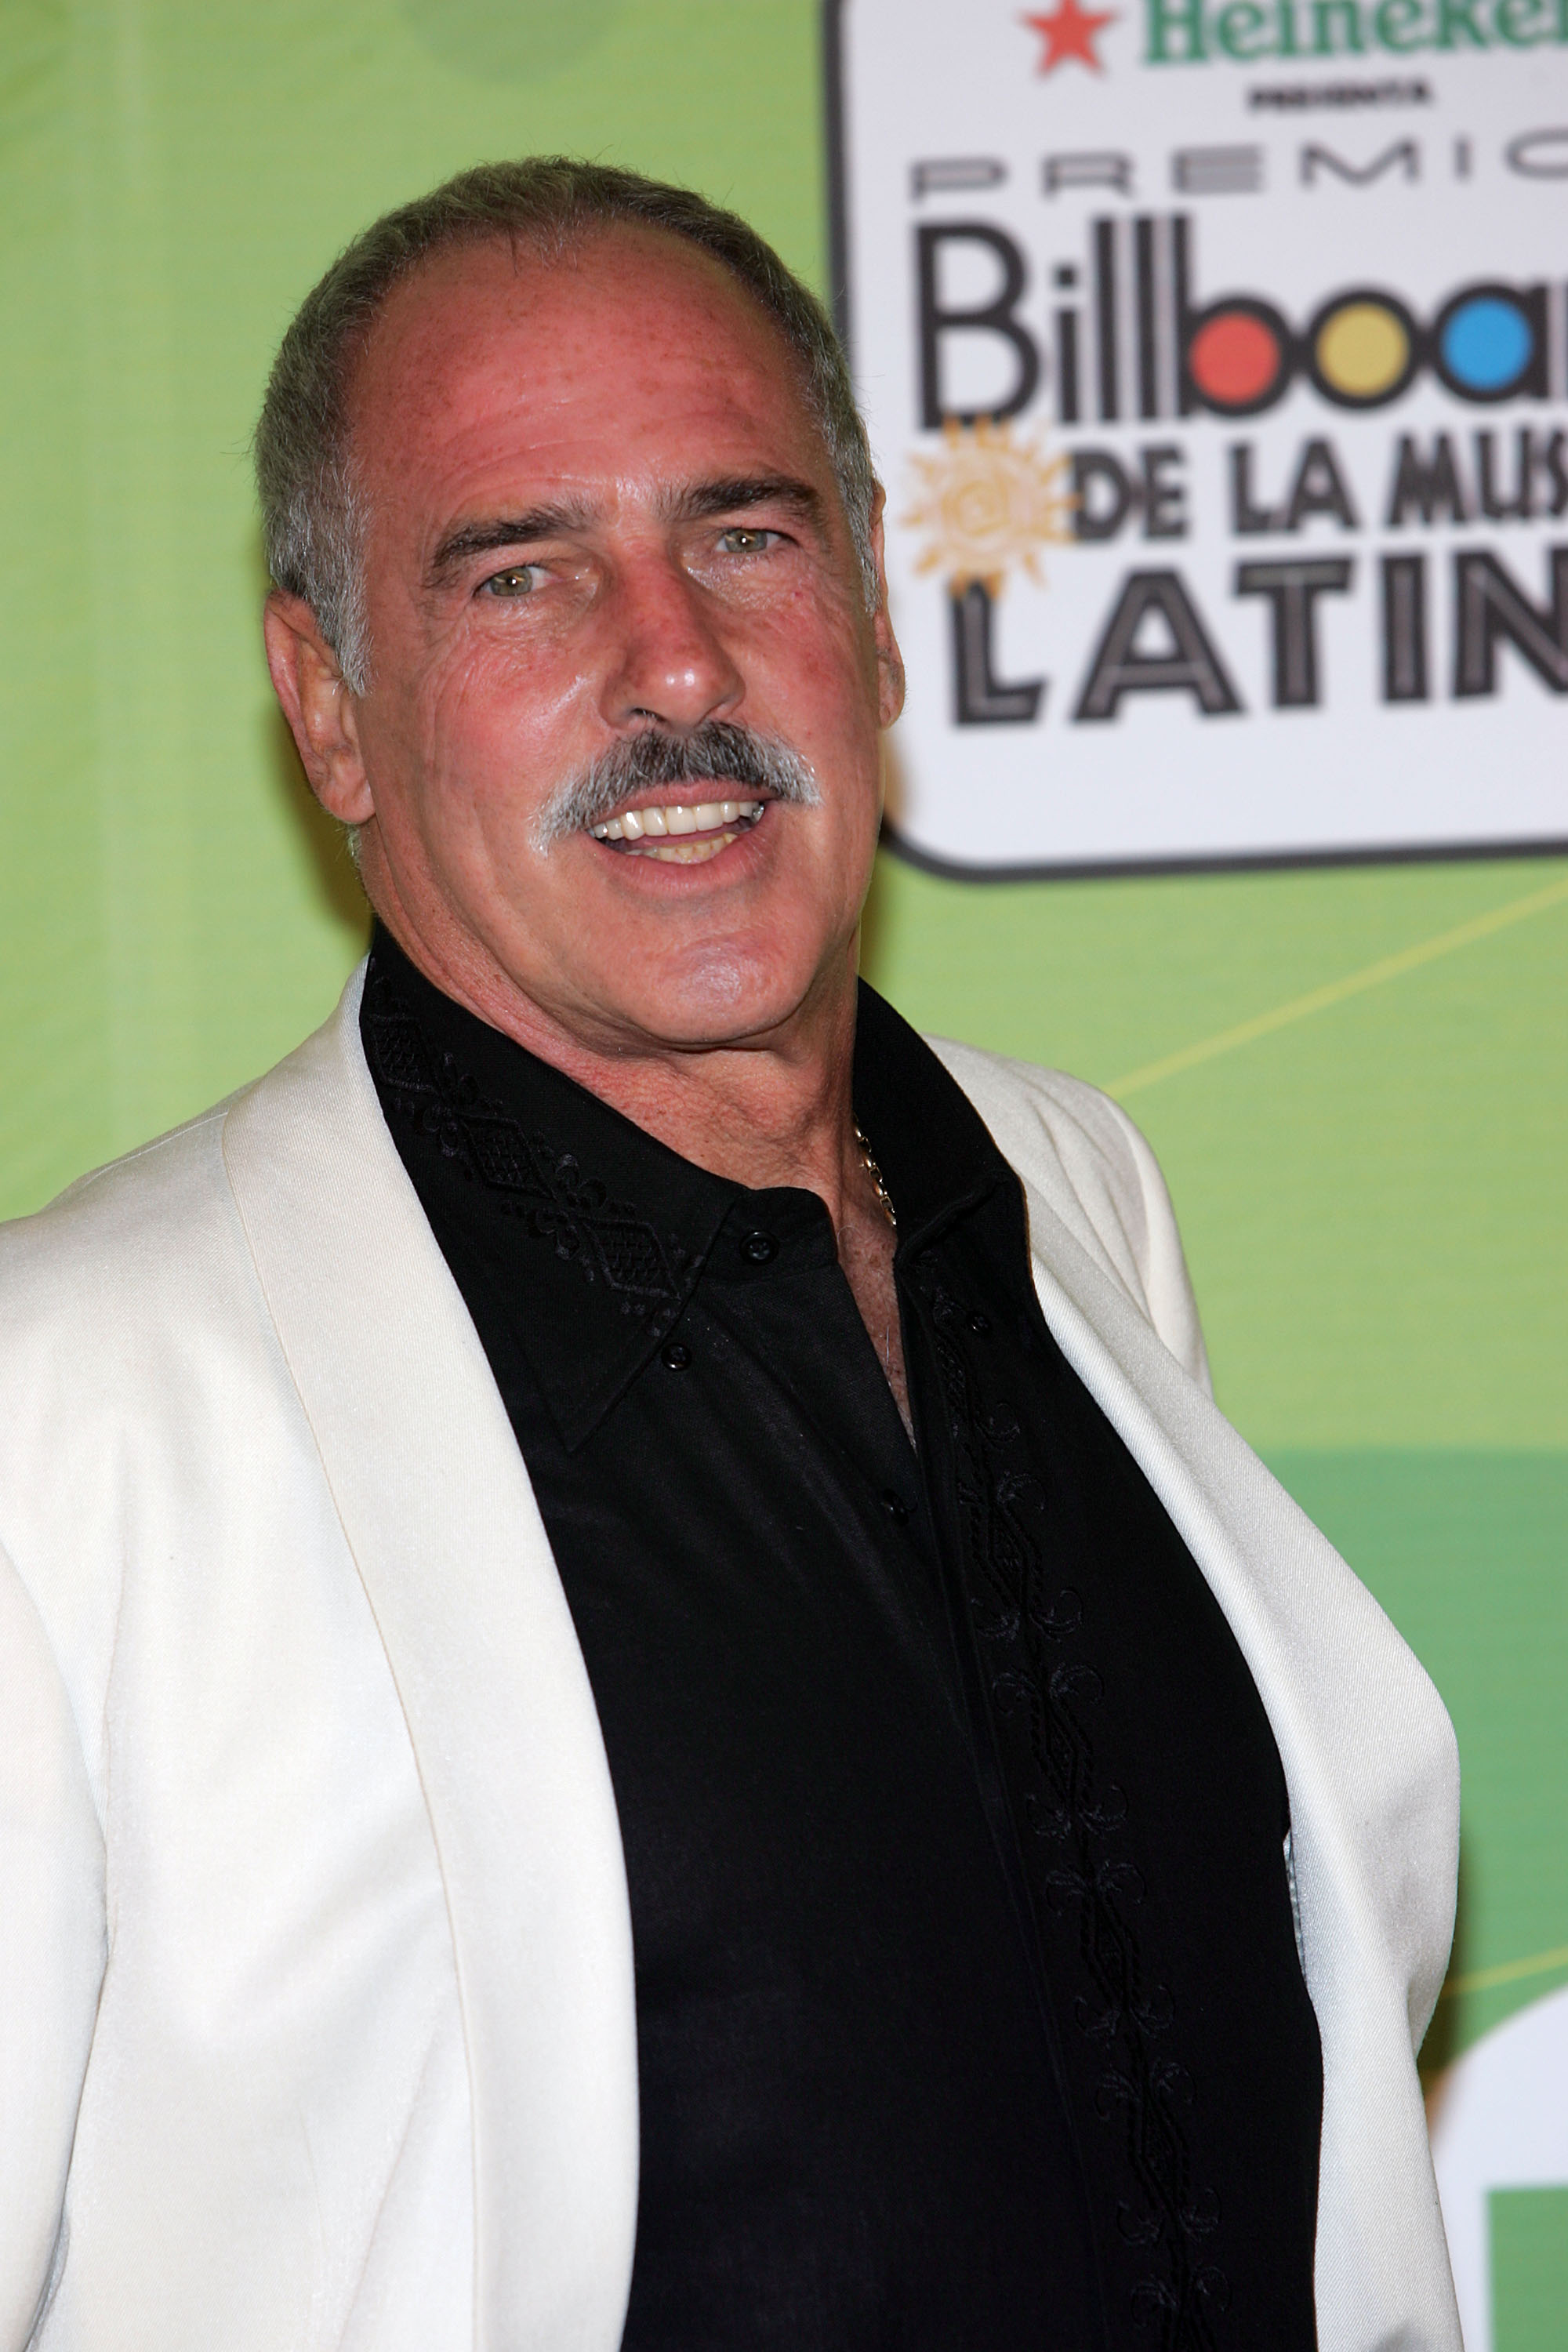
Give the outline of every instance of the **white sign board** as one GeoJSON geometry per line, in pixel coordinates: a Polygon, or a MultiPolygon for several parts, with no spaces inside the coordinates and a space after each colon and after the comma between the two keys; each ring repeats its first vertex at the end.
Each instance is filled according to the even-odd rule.
{"type": "Polygon", "coordinates": [[[909,709],[892,740],[889,823],[900,847],[943,870],[992,872],[1400,854],[1568,844],[1568,0],[841,0],[826,13],[839,281],[850,353],[888,497],[889,593],[909,671],[909,709]]]}
{"type": "MultiPolygon", "coordinates": [[[[1495,2352],[1492,2323],[1496,2284],[1490,2241],[1491,2200],[1500,2191],[1545,2188],[1568,2189],[1568,1987],[1527,2005],[1475,2043],[1439,2077],[1427,2105],[1435,2164],[1466,2352],[1495,2352]]],[[[1563,2313],[1541,2314],[1546,2328],[1560,2332],[1563,2313]]]]}

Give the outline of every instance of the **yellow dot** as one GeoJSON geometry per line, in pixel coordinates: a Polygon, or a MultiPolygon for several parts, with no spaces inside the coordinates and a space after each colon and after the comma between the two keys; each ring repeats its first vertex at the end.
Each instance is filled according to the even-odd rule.
{"type": "Polygon", "coordinates": [[[1409,338],[1402,321],[1380,304],[1358,301],[1335,311],[1325,323],[1317,338],[1316,355],[1320,374],[1332,389],[1355,398],[1372,398],[1397,381],[1408,363],[1409,338]]]}

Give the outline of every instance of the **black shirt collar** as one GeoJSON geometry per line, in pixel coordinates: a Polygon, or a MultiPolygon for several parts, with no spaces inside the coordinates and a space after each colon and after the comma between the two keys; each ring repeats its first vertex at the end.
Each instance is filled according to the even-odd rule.
{"type": "MultiPolygon", "coordinates": [[[[794,1189],[752,1192],[685,1160],[584,1087],[447,997],[426,980],[378,924],[374,931],[360,1023],[368,1062],[392,1134],[444,1252],[461,1255],[497,1307],[571,1447],[583,1443],[672,1331],[710,1263],[728,1278],[765,1274],[740,1247],[757,1230],[781,1240],[784,1272],[792,1252],[832,1253],[831,1229],[817,1197],[794,1189]]],[[[898,1213],[900,1264],[1012,1174],[973,1107],[915,1032],[865,982],[860,983],[853,1087],[855,1115],[876,1156],[898,1213]]]]}
{"type": "Polygon", "coordinates": [[[897,1213],[900,1259],[905,1261],[937,1240],[940,1233],[1004,1181],[1016,1191],[1017,1181],[975,1108],[921,1035],[863,980],[859,984],[853,1085],[854,1116],[879,1166],[897,1213]]]}

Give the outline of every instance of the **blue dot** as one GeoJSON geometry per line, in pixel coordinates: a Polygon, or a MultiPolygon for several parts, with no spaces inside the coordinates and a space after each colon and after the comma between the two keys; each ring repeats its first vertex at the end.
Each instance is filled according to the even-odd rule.
{"type": "Polygon", "coordinates": [[[1514,383],[1531,360],[1534,337],[1528,319],[1516,305],[1496,297],[1485,296],[1462,304],[1446,324],[1442,337],[1442,358],[1449,374],[1477,392],[1494,392],[1514,383]]]}

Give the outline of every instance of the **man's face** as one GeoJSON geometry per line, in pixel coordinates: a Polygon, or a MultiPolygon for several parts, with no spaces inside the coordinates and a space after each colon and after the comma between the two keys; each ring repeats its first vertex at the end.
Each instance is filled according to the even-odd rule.
{"type": "Polygon", "coordinates": [[[445,256],[395,293],[366,347],[353,387],[353,448],[368,505],[365,560],[373,679],[355,713],[363,781],[362,857],[368,887],[427,966],[489,1011],[500,981],[589,1050],[620,1052],[759,1041],[847,980],[880,814],[879,730],[898,714],[899,665],[884,609],[869,614],[830,463],[790,351],[770,320],[718,265],[665,236],[617,227],[549,266],[500,244],[445,256]],[[718,720],[795,753],[816,793],[808,805],[728,782],[643,785],[552,841],[541,833],[564,786],[638,735],[687,740],[718,720]]]}

